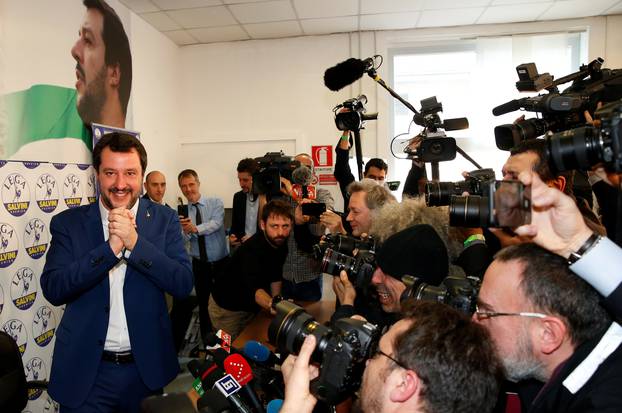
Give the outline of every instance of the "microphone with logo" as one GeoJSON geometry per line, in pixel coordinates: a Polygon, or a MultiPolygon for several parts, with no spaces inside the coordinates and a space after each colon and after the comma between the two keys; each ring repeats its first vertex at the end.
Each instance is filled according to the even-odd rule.
{"type": "Polygon", "coordinates": [[[239,413],[253,413],[237,392],[241,389],[241,385],[231,375],[226,373],[210,358],[205,360],[191,360],[188,364],[188,369],[195,378],[200,378],[203,389],[209,389],[214,388],[221,392],[227,399],[233,408],[239,413]]]}
{"type": "Polygon", "coordinates": [[[313,173],[311,169],[305,165],[301,165],[292,172],[292,190],[294,194],[294,198],[298,200],[305,199],[316,199],[316,193],[315,188],[312,184],[313,180],[313,173]]]}
{"type": "Polygon", "coordinates": [[[237,354],[232,354],[225,358],[223,365],[225,372],[233,376],[242,387],[242,390],[250,401],[256,412],[265,413],[265,411],[255,391],[252,386],[251,382],[253,379],[253,373],[250,365],[241,355],[236,353],[237,354]]]}

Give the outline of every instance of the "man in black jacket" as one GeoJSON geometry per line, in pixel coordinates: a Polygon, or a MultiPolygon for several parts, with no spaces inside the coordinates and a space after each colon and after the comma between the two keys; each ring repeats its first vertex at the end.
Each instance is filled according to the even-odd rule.
{"type": "Polygon", "coordinates": [[[273,296],[280,295],[281,287],[283,266],[287,253],[287,241],[293,226],[293,218],[289,204],[279,200],[273,200],[263,208],[260,224],[261,230],[256,233],[236,250],[224,272],[216,278],[209,304],[209,314],[215,328],[224,330],[235,339],[259,310],[263,309],[270,312],[273,296]]]}
{"type": "Polygon", "coordinates": [[[241,190],[234,194],[233,203],[231,229],[229,239],[231,246],[235,247],[248,240],[251,236],[257,232],[258,224],[257,220],[259,207],[258,195],[252,192],[253,184],[253,175],[257,168],[257,162],[251,158],[246,158],[239,161],[237,168],[237,175],[241,190]]]}

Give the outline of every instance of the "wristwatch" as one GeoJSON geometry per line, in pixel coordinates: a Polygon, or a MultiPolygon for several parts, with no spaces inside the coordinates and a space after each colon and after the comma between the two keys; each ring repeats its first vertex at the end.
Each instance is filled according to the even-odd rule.
{"type": "Polygon", "coordinates": [[[592,234],[583,244],[580,248],[576,251],[571,252],[568,258],[568,264],[571,265],[577,261],[590,250],[600,241],[602,237],[596,233],[592,233],[592,234]]]}

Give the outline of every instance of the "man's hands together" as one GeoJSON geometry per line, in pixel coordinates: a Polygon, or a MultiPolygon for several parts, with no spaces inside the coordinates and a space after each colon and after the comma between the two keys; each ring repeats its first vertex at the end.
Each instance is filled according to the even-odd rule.
{"type": "Polygon", "coordinates": [[[124,249],[133,250],[138,240],[138,235],[136,229],[136,221],[132,212],[124,207],[121,207],[110,210],[108,218],[109,240],[109,244],[116,256],[124,249]]]}

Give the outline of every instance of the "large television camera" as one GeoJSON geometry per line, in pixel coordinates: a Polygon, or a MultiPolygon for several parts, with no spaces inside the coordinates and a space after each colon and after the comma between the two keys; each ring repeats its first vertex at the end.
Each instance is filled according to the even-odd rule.
{"type": "Polygon", "coordinates": [[[481,283],[479,279],[475,277],[468,277],[448,276],[437,286],[428,284],[416,277],[407,275],[402,277],[402,281],[407,287],[400,297],[401,302],[410,299],[432,301],[446,304],[459,310],[468,315],[472,315],[476,309],[476,302],[481,283]]]}
{"type": "Polygon", "coordinates": [[[516,67],[520,79],[516,84],[518,91],[538,91],[546,89],[548,93],[510,101],[494,108],[492,113],[497,116],[518,110],[540,113],[542,117],[526,119],[515,123],[496,126],[494,131],[497,147],[502,150],[509,150],[520,142],[527,139],[533,139],[550,131],[558,132],[584,125],[586,121],[584,111],[595,112],[598,102],[609,102],[621,97],[622,87],[622,69],[601,69],[604,59],[598,58],[586,65],[581,65],[580,70],[554,81],[549,73],[539,74],[534,63],[523,64],[516,67]],[[559,93],[558,85],[573,81],[571,86],[559,93]]]}
{"type": "Polygon", "coordinates": [[[443,111],[442,103],[437,101],[436,95],[420,101],[421,105],[421,111],[415,114],[413,119],[416,124],[425,127],[420,136],[422,139],[418,147],[413,149],[410,145],[405,147],[404,151],[410,159],[415,159],[421,162],[436,162],[449,161],[455,159],[457,150],[456,139],[446,135],[445,131],[450,131],[468,129],[468,120],[465,118],[460,118],[446,119],[442,121],[438,113],[443,111]]]}
{"type": "Polygon", "coordinates": [[[317,398],[326,402],[331,405],[335,405],[344,400],[357,390],[360,386],[366,360],[373,356],[373,350],[380,339],[380,332],[376,326],[367,322],[350,318],[339,319],[330,328],[319,323],[302,308],[288,301],[273,302],[273,309],[277,312],[269,327],[268,332],[269,341],[282,353],[298,354],[303,342],[307,335],[315,336],[317,345],[311,357],[312,361],[320,365],[319,376],[311,381],[311,391],[317,398]]]}
{"type": "Polygon", "coordinates": [[[264,156],[255,158],[257,165],[257,169],[253,176],[253,193],[258,194],[265,194],[271,196],[275,196],[281,194],[281,177],[285,178],[291,181],[293,171],[300,166],[300,162],[293,159],[293,157],[287,156],[282,152],[267,152],[264,156]]]}
{"type": "Polygon", "coordinates": [[[596,111],[595,116],[599,126],[589,126],[568,130],[554,134],[547,139],[547,156],[549,165],[559,172],[576,169],[581,170],[587,170],[596,165],[602,163],[608,171],[622,173],[622,100],[607,104],[596,111]]]}
{"type": "Polygon", "coordinates": [[[464,181],[454,182],[441,182],[435,181],[427,182],[425,186],[425,198],[427,206],[445,206],[450,205],[451,196],[459,196],[466,192],[472,195],[484,196],[488,192],[487,187],[490,183],[495,181],[495,172],[491,169],[480,169],[469,172],[464,181]]]}
{"type": "Polygon", "coordinates": [[[335,123],[338,129],[342,131],[350,130],[351,131],[357,131],[363,128],[364,124],[363,122],[370,120],[376,120],[378,116],[378,113],[371,113],[367,114],[366,111],[365,104],[367,104],[367,97],[364,95],[359,95],[358,97],[349,99],[333,108],[333,111],[335,115],[335,123]],[[343,108],[347,109],[347,111],[339,111],[343,108]]]}

